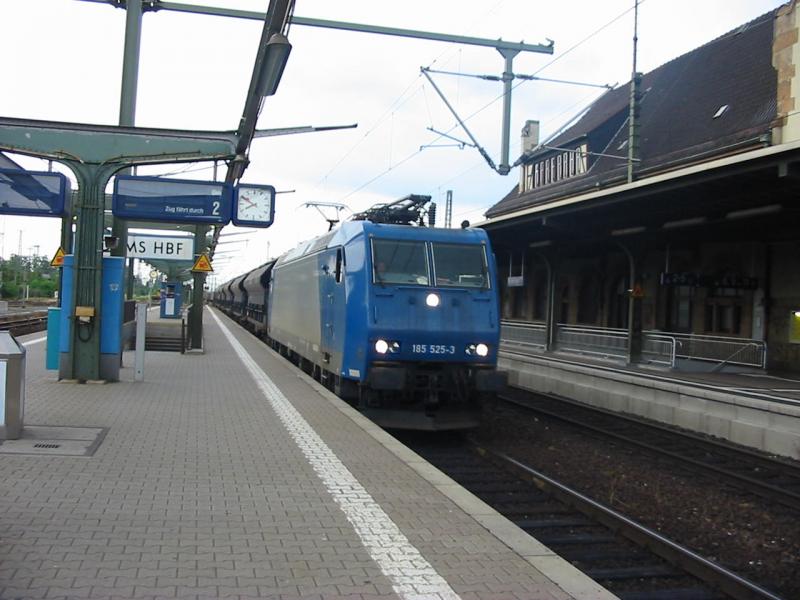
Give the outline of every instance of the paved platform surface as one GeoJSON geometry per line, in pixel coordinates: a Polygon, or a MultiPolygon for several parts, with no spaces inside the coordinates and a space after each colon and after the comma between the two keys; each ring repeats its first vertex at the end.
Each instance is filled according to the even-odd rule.
{"type": "MultiPolygon", "coordinates": [[[[610,370],[627,373],[641,377],[670,381],[686,385],[696,385],[734,394],[800,405],[800,375],[751,369],[730,370],[722,372],[713,372],[714,363],[698,363],[697,371],[679,370],[649,366],[625,365],[619,361],[598,359],[577,353],[561,352],[546,353],[534,350],[529,352],[530,356],[556,362],[561,361],[606,370],[610,370]]],[[[513,354],[517,351],[509,346],[502,349],[513,354]]]]}
{"type": "Polygon", "coordinates": [[[147,353],[144,382],[134,383],[129,353],[118,383],[99,385],[57,383],[55,372],[45,372],[41,334],[26,337],[29,349],[26,423],[33,425],[105,429],[106,435],[92,456],[0,454],[0,598],[254,598],[326,600],[411,599],[597,599],[613,597],[274,354],[266,346],[223,317],[220,322],[207,310],[205,316],[205,354],[147,353]]]}

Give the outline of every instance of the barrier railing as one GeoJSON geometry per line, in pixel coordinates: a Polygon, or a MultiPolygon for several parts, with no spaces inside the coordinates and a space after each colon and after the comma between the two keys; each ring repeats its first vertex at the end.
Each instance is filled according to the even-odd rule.
{"type": "Polygon", "coordinates": [[[530,349],[544,350],[546,347],[546,327],[544,323],[540,322],[529,322],[503,321],[501,324],[501,343],[515,347],[521,350],[530,349]]]}
{"type": "Polygon", "coordinates": [[[650,331],[643,332],[642,355],[643,362],[654,364],[662,364],[674,368],[676,365],[676,349],[677,345],[676,340],[672,335],[650,331]]]}
{"type": "Polygon", "coordinates": [[[730,364],[760,368],[766,368],[767,346],[764,341],[744,338],[671,333],[675,338],[677,343],[676,352],[677,357],[682,359],[718,362],[719,369],[726,364],[730,364]]]}
{"type": "MultiPolygon", "coordinates": [[[[675,368],[677,359],[705,361],[716,363],[715,370],[720,369],[727,364],[760,368],[766,368],[767,347],[765,342],[753,339],[678,333],[648,330],[643,332],[642,362],[664,365],[675,368]]],[[[554,349],[604,358],[626,359],[628,352],[628,333],[626,329],[556,324],[554,349]]],[[[540,352],[546,348],[546,324],[538,322],[502,321],[501,326],[501,342],[507,349],[519,352],[534,351],[540,352]]]]}
{"type": "Polygon", "coordinates": [[[578,353],[603,358],[615,358],[626,359],[628,351],[627,330],[585,326],[574,326],[563,324],[556,324],[555,345],[558,350],[578,353]]]}

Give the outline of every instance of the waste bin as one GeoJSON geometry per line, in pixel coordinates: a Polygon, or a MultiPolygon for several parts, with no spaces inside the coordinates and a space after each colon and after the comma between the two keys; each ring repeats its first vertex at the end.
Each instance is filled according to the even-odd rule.
{"type": "Polygon", "coordinates": [[[9,331],[0,331],[0,409],[0,439],[19,439],[23,426],[25,395],[25,348],[14,339],[9,331]]]}

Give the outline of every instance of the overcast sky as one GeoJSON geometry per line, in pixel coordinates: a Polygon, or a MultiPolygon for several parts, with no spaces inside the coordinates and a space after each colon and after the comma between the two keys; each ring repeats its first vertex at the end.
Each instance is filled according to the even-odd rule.
{"type": "MultiPolygon", "coordinates": [[[[288,32],[293,50],[277,94],[265,101],[258,125],[261,129],[300,125],[359,124],[357,129],[254,140],[244,182],[268,183],[285,192],[277,197],[275,224],[270,229],[228,237],[215,260],[215,278],[220,282],[325,231],[328,225],[316,211],[301,206],[312,201],[345,203],[355,211],[413,193],[431,195],[440,205],[439,224],[443,223],[445,190],[454,190],[454,223],[480,221],[485,210],[500,199],[518,182],[518,169],[503,177],[492,171],[474,149],[453,147],[453,142],[428,131],[429,126],[464,140],[468,139],[420,72],[420,66],[465,73],[500,75],[504,61],[495,49],[294,26],[288,32]]],[[[555,42],[553,55],[522,53],[514,60],[514,72],[587,83],[626,85],[632,69],[633,0],[567,0],[560,2],[529,0],[492,0],[481,2],[414,0],[297,0],[295,14],[301,16],[532,43],[555,42]]],[[[72,0],[0,1],[0,55],[3,59],[0,111],[1,116],[116,125],[118,118],[125,12],[108,5],[72,0]]],[[[241,116],[262,26],[260,22],[162,11],[144,15],[136,125],[165,128],[234,130],[241,116]]],[[[638,69],[644,73],[782,4],[779,0],[647,0],[640,2],[638,69]]],[[[520,156],[519,133],[526,119],[540,120],[543,138],[562,127],[602,92],[593,88],[542,82],[516,82],[512,98],[510,162],[520,156]]],[[[500,162],[502,83],[436,74],[436,83],[496,163],[500,162]]],[[[59,220],[0,217],[0,252],[5,258],[18,251],[53,256],[58,246],[59,220]]],[[[151,167],[139,174],[171,174],[183,178],[213,179],[208,163],[151,167]]],[[[268,0],[195,0],[191,3],[264,11],[268,0]]],[[[26,168],[46,170],[46,162],[22,158],[26,168]]]]}

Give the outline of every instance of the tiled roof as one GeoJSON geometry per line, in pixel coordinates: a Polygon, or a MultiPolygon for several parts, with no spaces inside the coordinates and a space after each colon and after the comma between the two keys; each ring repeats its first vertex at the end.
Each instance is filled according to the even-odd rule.
{"type": "MultiPolygon", "coordinates": [[[[721,155],[748,143],[761,145],[776,115],[777,76],[772,64],[773,27],[776,11],[772,11],[644,75],[641,88],[644,93],[640,111],[640,162],[637,166],[637,178],[642,179],[655,172],[721,155]],[[723,105],[729,106],[719,118],[712,118],[723,105]]],[[[624,183],[627,171],[626,160],[598,157],[584,175],[563,180],[520,195],[517,185],[499,202],[487,211],[486,216],[490,218],[584,191],[624,183]]],[[[548,142],[548,146],[566,146],[615,120],[623,124],[605,147],[590,147],[588,151],[627,156],[628,122],[629,84],[607,92],[572,126],[548,142]]],[[[541,149],[531,154],[527,161],[533,162],[546,156],[549,150],[541,149]]]]}

